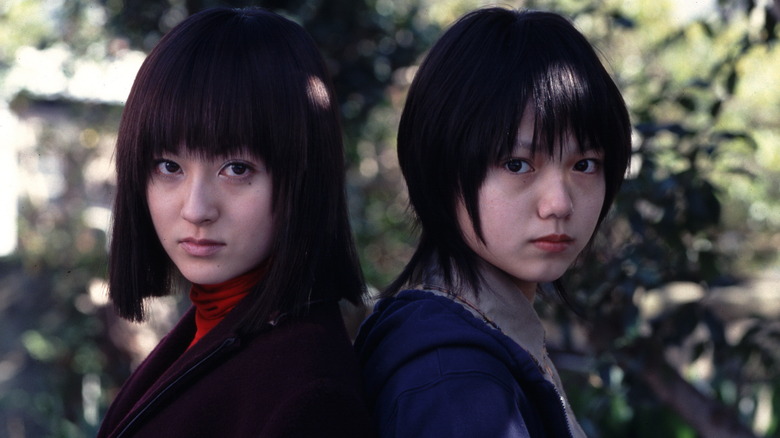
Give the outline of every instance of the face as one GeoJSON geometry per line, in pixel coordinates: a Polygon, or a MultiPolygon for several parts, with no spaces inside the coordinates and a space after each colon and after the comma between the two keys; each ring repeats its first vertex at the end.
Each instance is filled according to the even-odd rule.
{"type": "Polygon", "coordinates": [[[548,282],[558,279],[573,262],[592,236],[595,229],[605,196],[605,183],[601,153],[594,151],[580,153],[576,140],[570,137],[564,140],[561,154],[531,153],[534,130],[533,111],[525,111],[519,127],[517,142],[511,156],[504,157],[489,169],[478,195],[478,205],[484,243],[476,234],[464,205],[458,207],[458,220],[468,245],[482,258],[511,276],[523,293],[532,298],[538,282],[548,282]]]}
{"type": "Polygon", "coordinates": [[[157,158],[147,188],[147,196],[150,213],[158,237],[169,257],[187,280],[199,284],[217,284],[231,279],[256,267],[270,255],[273,229],[272,196],[272,179],[262,159],[248,155],[229,156],[216,159],[204,159],[187,153],[167,154],[157,158]]]}

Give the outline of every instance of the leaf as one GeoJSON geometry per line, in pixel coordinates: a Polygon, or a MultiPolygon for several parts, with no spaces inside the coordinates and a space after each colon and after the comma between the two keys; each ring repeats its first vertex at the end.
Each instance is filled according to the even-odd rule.
{"type": "Polygon", "coordinates": [[[710,333],[714,346],[722,346],[727,344],[726,339],[724,323],[720,318],[709,309],[705,309],[702,318],[710,333]]]}
{"type": "Polygon", "coordinates": [[[755,178],[757,176],[756,172],[750,170],[742,167],[728,166],[725,170],[725,172],[735,175],[739,175],[744,176],[751,178],[755,178]]]}
{"type": "Polygon", "coordinates": [[[635,28],[636,24],[634,20],[630,18],[618,11],[616,11],[612,13],[611,12],[610,16],[615,24],[622,28],[631,29],[635,28]]]}
{"type": "Polygon", "coordinates": [[[685,195],[688,208],[688,226],[690,230],[696,232],[704,229],[712,225],[719,223],[721,214],[721,205],[715,193],[716,189],[714,185],[706,181],[702,181],[695,185],[686,188],[685,195]]]}
{"type": "Polygon", "coordinates": [[[710,110],[710,115],[714,118],[718,117],[721,111],[723,102],[720,98],[711,105],[710,110]]]}
{"type": "Polygon", "coordinates": [[[652,325],[654,334],[660,337],[665,344],[680,345],[685,339],[689,337],[699,323],[699,304],[696,302],[688,302],[680,305],[658,318],[652,325]]]}
{"type": "Polygon", "coordinates": [[[762,328],[760,321],[753,324],[748,330],[747,329],[738,343],[738,345],[747,342],[752,342],[754,337],[761,332],[762,328]]]}
{"type": "Polygon", "coordinates": [[[775,3],[774,14],[772,9],[768,7],[765,10],[765,22],[764,29],[766,37],[766,42],[771,43],[777,41],[778,37],[776,30],[777,25],[778,21],[777,7],[777,3],[775,3]]]}
{"type": "Polygon", "coordinates": [[[744,131],[717,131],[712,134],[712,140],[719,144],[716,146],[723,146],[719,143],[738,140],[742,141],[749,148],[754,151],[758,149],[758,144],[751,133],[744,131]]]}
{"type": "Polygon", "coordinates": [[[707,37],[711,39],[715,36],[715,32],[713,31],[712,27],[709,23],[704,20],[699,20],[698,23],[701,27],[705,33],[707,37]]]}
{"type": "Polygon", "coordinates": [[[738,75],[735,67],[733,66],[727,78],[726,83],[726,89],[729,95],[734,95],[738,79],[738,75]]]}
{"type": "Polygon", "coordinates": [[[707,345],[706,341],[700,341],[702,342],[697,342],[693,347],[691,353],[691,362],[698,360],[705,351],[707,351],[707,345]]]}
{"type": "Polygon", "coordinates": [[[695,111],[696,107],[696,102],[692,97],[685,95],[681,95],[676,99],[678,104],[690,112],[695,111]]]}

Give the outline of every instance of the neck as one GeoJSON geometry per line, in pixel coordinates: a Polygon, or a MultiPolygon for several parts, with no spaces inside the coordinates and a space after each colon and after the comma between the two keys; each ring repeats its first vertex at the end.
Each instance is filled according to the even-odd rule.
{"type": "Polygon", "coordinates": [[[513,282],[518,289],[529,301],[533,303],[538,285],[538,283],[532,283],[521,281],[513,278],[513,282]]]}
{"type": "Polygon", "coordinates": [[[198,293],[203,293],[208,294],[223,291],[229,289],[248,289],[258,284],[260,280],[267,270],[265,264],[261,264],[255,268],[243,274],[223,282],[214,284],[193,284],[193,290],[197,290],[198,293]]]}

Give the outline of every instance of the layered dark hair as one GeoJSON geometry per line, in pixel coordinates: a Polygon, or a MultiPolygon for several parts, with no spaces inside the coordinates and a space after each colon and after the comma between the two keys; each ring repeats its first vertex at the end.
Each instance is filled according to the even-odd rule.
{"type": "Polygon", "coordinates": [[[109,265],[109,294],[120,316],[133,320],[144,319],[144,298],[171,294],[179,274],[160,243],[153,226],[145,194],[155,159],[165,152],[176,153],[181,149],[209,159],[246,151],[263,159],[272,176],[274,233],[268,272],[251,296],[252,307],[241,328],[251,333],[263,325],[273,312],[297,312],[313,300],[345,298],[357,303],[365,289],[350,229],[346,204],[344,157],[339,117],[333,88],[323,60],[311,37],[299,25],[274,13],[260,9],[238,9],[215,8],[192,15],[166,34],[145,60],[135,80],[121,119],[116,150],[117,184],[109,265]]]}
{"type": "MultiPolygon", "coordinates": [[[[421,234],[417,249],[401,274],[383,294],[391,295],[407,284],[420,282],[424,265],[435,260],[440,266],[447,282],[451,282],[453,273],[477,292],[479,283],[478,257],[466,244],[457,219],[456,208],[461,201],[465,207],[478,237],[483,240],[478,204],[478,193],[489,169],[502,157],[511,155],[524,111],[533,111],[535,124],[532,153],[559,154],[566,135],[573,135],[582,150],[595,149],[603,152],[606,193],[598,224],[603,221],[625,176],[631,153],[631,125],[624,100],[590,43],[567,19],[550,12],[512,10],[501,8],[485,8],[468,13],[451,26],[431,49],[418,70],[409,91],[398,131],[398,158],[407,184],[410,202],[421,234]]],[[[561,293],[560,282],[555,286],[561,293]]]]}

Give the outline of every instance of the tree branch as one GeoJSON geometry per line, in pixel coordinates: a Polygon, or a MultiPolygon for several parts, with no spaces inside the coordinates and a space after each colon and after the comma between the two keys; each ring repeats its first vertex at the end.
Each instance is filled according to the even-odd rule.
{"type": "Polygon", "coordinates": [[[655,339],[641,338],[631,345],[623,348],[616,353],[618,363],[624,370],[645,383],[660,401],[670,407],[703,437],[712,438],[757,438],[754,432],[742,424],[734,410],[703,394],[681,376],[665,359],[663,345],[655,339]]]}

